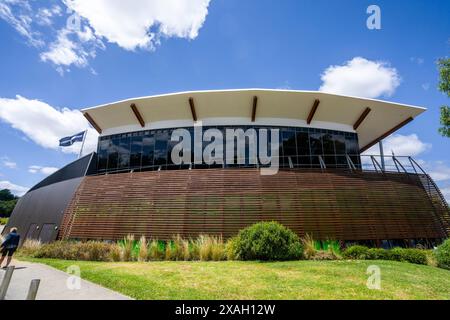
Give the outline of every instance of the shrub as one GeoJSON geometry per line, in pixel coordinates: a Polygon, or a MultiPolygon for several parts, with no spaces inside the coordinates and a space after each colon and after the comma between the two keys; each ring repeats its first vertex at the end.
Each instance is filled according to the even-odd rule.
{"type": "Polygon", "coordinates": [[[371,260],[390,260],[404,262],[408,262],[418,264],[422,264],[426,265],[428,261],[427,254],[425,250],[416,249],[412,249],[396,248],[390,250],[380,249],[374,248],[370,249],[366,247],[356,245],[348,248],[344,251],[343,256],[348,259],[371,260]]]}
{"type": "Polygon", "coordinates": [[[309,259],[317,261],[332,260],[336,260],[340,259],[340,256],[339,256],[331,249],[327,250],[319,250],[309,259]]]}
{"type": "Polygon", "coordinates": [[[184,261],[188,261],[192,259],[191,254],[190,245],[191,241],[184,239],[181,242],[182,256],[184,261]]]}
{"type": "Polygon", "coordinates": [[[388,251],[388,259],[391,260],[403,262],[410,262],[410,263],[426,265],[428,260],[427,257],[426,251],[418,249],[409,249],[399,248],[395,248],[393,249],[388,251]]]}
{"type": "Polygon", "coordinates": [[[369,260],[390,260],[389,253],[389,251],[384,249],[378,248],[370,248],[372,249],[368,249],[366,253],[366,259],[369,260]]]}
{"type": "Polygon", "coordinates": [[[27,239],[23,244],[18,253],[19,254],[25,256],[32,256],[41,248],[42,244],[40,241],[32,239],[27,239]]]}
{"type": "Polygon", "coordinates": [[[322,247],[324,251],[329,251],[333,253],[334,255],[339,256],[341,255],[341,244],[339,241],[333,240],[325,240],[327,241],[322,241],[322,247]]]}
{"type": "Polygon", "coordinates": [[[189,255],[191,260],[195,261],[199,261],[200,259],[200,249],[198,241],[190,240],[189,243],[189,255]]]}
{"type": "Polygon", "coordinates": [[[216,237],[204,235],[200,235],[194,244],[194,250],[198,250],[198,259],[202,261],[221,261],[226,258],[226,254],[225,245],[223,241],[222,237],[216,237]]]}
{"type": "Polygon", "coordinates": [[[164,243],[162,243],[156,240],[152,240],[149,246],[148,253],[148,259],[152,261],[160,261],[164,259],[165,255],[165,248],[164,243]]]}
{"type": "Polygon", "coordinates": [[[57,259],[72,260],[95,261],[112,261],[113,253],[118,251],[119,247],[114,243],[109,243],[94,241],[83,242],[61,241],[51,243],[42,245],[30,256],[37,258],[46,258],[57,259]]]}
{"type": "Polygon", "coordinates": [[[186,253],[186,241],[188,246],[189,246],[189,242],[188,241],[183,239],[178,235],[174,237],[173,236],[173,240],[167,242],[165,248],[165,260],[172,261],[182,261],[187,259],[185,258],[189,259],[189,252],[188,248],[186,253]]]}
{"type": "Polygon", "coordinates": [[[311,235],[307,234],[301,239],[301,242],[303,246],[303,254],[306,259],[311,259],[315,256],[318,251],[316,247],[316,244],[314,240],[311,235]]]}
{"type": "Polygon", "coordinates": [[[347,259],[359,259],[363,260],[367,258],[369,248],[364,246],[356,245],[355,245],[347,248],[343,253],[343,257],[347,259]]]}
{"type": "Polygon", "coordinates": [[[435,256],[437,263],[438,267],[450,270],[450,239],[447,239],[446,241],[439,246],[438,247],[435,252],[435,256]]]}
{"type": "Polygon", "coordinates": [[[239,258],[237,254],[237,237],[233,237],[228,240],[225,245],[225,252],[227,260],[231,261],[235,260],[239,260],[239,258]]]}
{"type": "Polygon", "coordinates": [[[139,241],[139,250],[138,261],[144,262],[148,260],[148,248],[147,241],[145,236],[141,236],[140,240],[139,241]]]}
{"type": "Polygon", "coordinates": [[[246,260],[279,261],[294,260],[302,258],[303,254],[303,250],[298,236],[292,231],[278,223],[274,222],[261,222],[240,231],[236,241],[236,253],[240,260],[246,260]]]}
{"type": "Polygon", "coordinates": [[[212,238],[211,249],[211,260],[216,261],[222,261],[226,259],[226,256],[225,245],[222,237],[214,237],[212,238]]]}
{"type": "Polygon", "coordinates": [[[110,256],[110,260],[113,262],[117,262],[121,261],[121,249],[119,245],[114,245],[112,246],[111,247],[110,256]]]}
{"type": "Polygon", "coordinates": [[[0,218],[0,225],[6,225],[8,222],[9,218],[2,218],[4,217],[0,218]]]}
{"type": "Polygon", "coordinates": [[[133,251],[134,251],[135,239],[134,235],[127,235],[123,240],[121,244],[122,250],[122,260],[126,262],[132,261],[134,260],[134,256],[133,251]]]}
{"type": "Polygon", "coordinates": [[[169,261],[170,261],[174,260],[174,256],[173,252],[172,243],[168,241],[165,247],[165,255],[164,260],[169,261]]]}
{"type": "Polygon", "coordinates": [[[305,259],[310,260],[336,260],[341,259],[340,246],[339,242],[330,240],[324,241],[315,241],[311,235],[307,234],[301,239],[301,243],[303,247],[303,255],[305,259]]]}

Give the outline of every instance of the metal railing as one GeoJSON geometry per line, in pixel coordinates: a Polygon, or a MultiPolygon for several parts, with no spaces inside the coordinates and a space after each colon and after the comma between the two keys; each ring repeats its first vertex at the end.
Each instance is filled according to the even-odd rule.
{"type": "Polygon", "coordinates": [[[97,175],[134,172],[147,171],[156,171],[169,170],[223,168],[259,168],[270,167],[276,165],[274,159],[278,160],[278,167],[281,169],[341,169],[365,171],[372,171],[381,173],[386,172],[408,173],[415,174],[426,174],[425,170],[420,166],[419,162],[408,156],[390,156],[370,155],[348,154],[329,154],[324,155],[316,155],[306,156],[302,155],[284,156],[273,158],[271,163],[264,165],[258,159],[242,158],[234,158],[233,163],[215,163],[210,165],[203,162],[202,164],[193,162],[176,165],[172,163],[159,163],[148,165],[140,165],[131,167],[126,164],[117,168],[97,171],[97,175]]]}

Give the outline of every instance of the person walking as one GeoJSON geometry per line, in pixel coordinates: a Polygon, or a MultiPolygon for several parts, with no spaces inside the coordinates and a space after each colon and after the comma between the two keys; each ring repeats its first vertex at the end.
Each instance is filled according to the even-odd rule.
{"type": "Polygon", "coordinates": [[[0,268],[2,264],[6,256],[7,258],[6,266],[3,268],[7,268],[11,262],[13,254],[14,254],[17,249],[19,245],[20,240],[20,236],[17,232],[17,228],[14,227],[10,229],[10,233],[8,234],[3,242],[0,246],[1,251],[0,266],[0,268]]]}

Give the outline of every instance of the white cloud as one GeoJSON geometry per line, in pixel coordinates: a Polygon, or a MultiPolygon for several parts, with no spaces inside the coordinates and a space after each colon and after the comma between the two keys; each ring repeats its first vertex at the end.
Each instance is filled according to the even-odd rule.
{"type": "Polygon", "coordinates": [[[424,64],[425,60],[423,58],[417,57],[411,57],[410,60],[412,63],[416,63],[416,64],[420,65],[424,64]]]}
{"type": "Polygon", "coordinates": [[[40,59],[45,62],[49,61],[58,66],[67,66],[74,65],[80,67],[85,67],[88,63],[87,59],[90,55],[78,42],[72,41],[69,37],[71,32],[66,29],[63,29],[58,32],[58,36],[56,41],[51,44],[49,50],[40,54],[40,59]]]}
{"type": "Polygon", "coordinates": [[[40,174],[45,175],[47,176],[52,174],[59,170],[58,168],[52,167],[46,167],[38,166],[34,165],[29,167],[28,172],[29,172],[33,174],[40,174]]]}
{"type": "Polygon", "coordinates": [[[154,49],[159,42],[161,37],[174,37],[190,39],[195,39],[206,18],[210,0],[133,0],[129,1],[117,0],[73,0],[69,1],[65,0],[66,5],[88,21],[89,25],[94,29],[96,35],[127,50],[133,50],[137,48],[154,49]]]}
{"type": "Polygon", "coordinates": [[[132,0],[128,1],[118,0],[62,0],[63,9],[59,4],[48,7],[43,6],[39,1],[15,0],[0,0],[0,18],[6,21],[19,33],[27,39],[27,43],[40,49],[40,57],[42,61],[52,63],[62,76],[72,66],[83,68],[89,65],[89,60],[95,58],[98,49],[105,49],[104,41],[115,44],[126,50],[134,50],[138,49],[153,50],[161,43],[161,39],[175,37],[191,40],[196,38],[205,21],[208,11],[210,0],[132,0]],[[66,12],[66,19],[54,19],[62,16],[66,12]]]}
{"type": "Polygon", "coordinates": [[[7,157],[3,157],[1,158],[0,159],[1,161],[3,166],[10,169],[16,169],[17,167],[17,163],[13,161],[12,161],[7,157]]]}
{"type": "Polygon", "coordinates": [[[36,15],[36,19],[38,24],[44,26],[49,26],[53,24],[53,18],[56,16],[61,16],[62,12],[62,10],[60,6],[59,5],[55,5],[50,8],[39,8],[37,13],[36,15]]]}
{"type": "Polygon", "coordinates": [[[45,44],[41,38],[40,33],[33,30],[32,25],[32,8],[28,1],[24,0],[4,0],[0,2],[0,18],[4,20],[10,24],[19,34],[26,38],[27,43],[35,47],[41,47],[45,44]]]}
{"type": "Polygon", "coordinates": [[[449,204],[450,202],[450,187],[445,187],[447,188],[442,188],[441,191],[444,197],[449,204]]]}
{"type": "Polygon", "coordinates": [[[22,132],[28,138],[39,145],[45,148],[57,150],[61,150],[66,153],[78,153],[82,144],[77,143],[70,147],[64,148],[59,148],[59,140],[64,137],[78,133],[88,129],[88,133],[85,144],[83,153],[88,154],[96,149],[98,134],[94,129],[90,128],[87,121],[79,110],[73,110],[65,108],[61,109],[55,108],[45,103],[38,100],[31,100],[17,95],[16,99],[10,99],[0,98],[0,119],[10,124],[14,128],[22,132]]]}
{"type": "MultiPolygon", "coordinates": [[[[386,157],[386,164],[387,170],[396,170],[395,165],[390,157],[392,150],[398,156],[411,156],[415,158],[432,149],[432,144],[422,142],[416,134],[407,135],[393,134],[382,142],[386,157]]],[[[417,157],[415,160],[428,175],[437,183],[441,185],[441,191],[446,199],[446,200],[450,202],[450,187],[445,186],[450,182],[450,168],[445,161],[426,161],[417,157]]],[[[377,144],[364,153],[364,155],[379,155],[379,148],[377,144]]],[[[373,166],[369,157],[362,157],[363,164],[371,168],[373,166]]],[[[397,158],[407,169],[411,166],[408,159],[402,158],[397,158]]]]}
{"type": "Polygon", "coordinates": [[[371,98],[376,98],[382,96],[391,96],[400,84],[401,80],[399,75],[396,69],[390,67],[388,63],[377,61],[371,61],[361,57],[356,57],[342,65],[337,65],[328,67],[321,76],[323,83],[319,90],[326,92],[347,95],[371,98]]]}
{"type": "Polygon", "coordinates": [[[21,196],[25,194],[29,189],[28,187],[25,187],[14,184],[8,181],[0,181],[0,189],[8,189],[14,194],[18,196],[21,196]]]}
{"type": "MultiPolygon", "coordinates": [[[[394,134],[383,140],[383,148],[386,155],[391,155],[393,150],[395,155],[400,156],[410,156],[415,157],[431,149],[432,145],[428,143],[422,142],[416,134],[406,135],[394,134]]],[[[380,153],[379,150],[378,143],[363,154],[372,155],[377,155],[380,153]]]]}
{"type": "Polygon", "coordinates": [[[445,164],[444,162],[440,161],[435,161],[426,164],[426,169],[427,169],[430,176],[432,177],[434,181],[439,182],[450,180],[450,167],[445,164]]]}
{"type": "Polygon", "coordinates": [[[422,86],[423,90],[428,91],[430,88],[430,84],[429,83],[426,83],[422,84],[422,86]]]}

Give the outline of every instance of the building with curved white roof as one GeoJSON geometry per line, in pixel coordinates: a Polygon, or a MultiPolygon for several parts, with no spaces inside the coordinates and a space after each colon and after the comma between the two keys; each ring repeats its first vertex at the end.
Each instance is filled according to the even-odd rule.
{"type": "Polygon", "coordinates": [[[234,235],[241,229],[257,221],[277,220],[300,235],[311,234],[318,240],[332,239],[388,247],[396,245],[413,246],[419,243],[430,247],[450,235],[450,217],[447,203],[433,181],[413,158],[393,156],[362,156],[363,152],[410,122],[426,110],[421,107],[376,100],[309,91],[246,89],[242,90],[196,91],[136,98],[84,109],[83,114],[100,134],[97,152],[76,161],[39,183],[21,199],[9,223],[18,227],[25,238],[35,238],[45,242],[57,239],[77,239],[118,240],[129,234],[165,240],[177,235],[194,238],[200,234],[220,235],[226,238],[234,235]]]}

